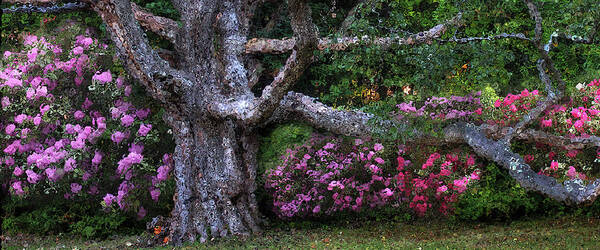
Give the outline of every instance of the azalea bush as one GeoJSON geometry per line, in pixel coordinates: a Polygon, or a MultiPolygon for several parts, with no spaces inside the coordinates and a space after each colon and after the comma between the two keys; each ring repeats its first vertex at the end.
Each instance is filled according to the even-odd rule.
{"type": "Polygon", "coordinates": [[[456,152],[443,155],[434,151],[421,163],[409,158],[418,156],[407,151],[412,150],[404,146],[396,148],[358,139],[352,142],[338,138],[315,135],[306,143],[293,149],[288,149],[282,164],[266,172],[266,189],[272,196],[274,212],[281,218],[302,217],[317,217],[347,211],[357,212],[366,209],[372,209],[386,206],[411,208],[416,215],[423,216],[429,213],[449,214],[458,195],[466,190],[470,184],[480,179],[474,156],[456,152]]]}
{"type": "Polygon", "coordinates": [[[0,67],[0,132],[0,147],[3,153],[0,158],[0,173],[4,173],[4,183],[9,185],[11,194],[24,198],[36,194],[60,195],[67,199],[78,197],[88,197],[103,205],[107,209],[115,208],[137,212],[140,219],[146,215],[144,204],[158,201],[172,168],[167,130],[161,119],[158,107],[146,105],[152,103],[137,95],[131,95],[135,88],[124,75],[117,75],[111,72],[112,56],[107,45],[89,37],[80,35],[70,42],[71,47],[62,47],[48,38],[29,35],[25,37],[22,51],[15,52],[5,51],[0,67]]]}

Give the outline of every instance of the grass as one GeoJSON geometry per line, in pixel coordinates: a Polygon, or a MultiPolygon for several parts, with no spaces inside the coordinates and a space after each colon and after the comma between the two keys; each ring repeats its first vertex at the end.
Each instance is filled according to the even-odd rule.
{"type": "MultiPolygon", "coordinates": [[[[565,217],[560,219],[546,218],[523,220],[505,223],[480,223],[419,221],[410,223],[396,222],[382,222],[348,223],[348,225],[331,225],[308,223],[301,227],[285,224],[266,230],[263,234],[244,238],[228,238],[181,246],[181,249],[196,249],[200,248],[215,249],[306,249],[310,248],[323,249],[360,249],[421,248],[428,249],[451,248],[524,248],[549,249],[596,248],[600,247],[600,218],[565,217]]],[[[144,240],[139,236],[129,236],[99,242],[68,239],[60,240],[50,237],[30,241],[8,240],[8,249],[37,248],[91,248],[95,249],[103,247],[112,248],[133,248],[144,240]]],[[[156,249],[172,249],[172,247],[159,247],[156,249]]]]}

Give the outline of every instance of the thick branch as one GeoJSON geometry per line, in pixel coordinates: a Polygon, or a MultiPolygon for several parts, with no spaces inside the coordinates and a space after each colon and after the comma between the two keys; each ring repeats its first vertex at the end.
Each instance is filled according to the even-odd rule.
{"type": "Polygon", "coordinates": [[[289,92],[281,101],[279,106],[271,118],[269,122],[280,122],[293,120],[306,122],[317,128],[324,129],[336,134],[365,137],[383,131],[391,129],[393,125],[393,121],[387,121],[376,125],[368,122],[375,117],[371,114],[358,111],[338,110],[332,108],[318,101],[314,98],[295,92],[289,92]]]}
{"type": "Polygon", "coordinates": [[[170,67],[166,61],[160,58],[156,52],[152,49],[135,19],[131,7],[131,3],[127,0],[114,0],[94,1],[88,0],[87,2],[99,15],[103,20],[115,44],[120,55],[124,61],[129,73],[143,84],[150,94],[156,99],[165,104],[176,102],[176,95],[173,90],[184,85],[189,85],[189,81],[178,72],[170,67]]]}
{"type": "MultiPolygon", "coordinates": [[[[437,25],[434,27],[426,31],[406,37],[396,37],[370,38],[366,36],[361,38],[355,37],[343,37],[335,39],[329,38],[323,38],[319,39],[317,48],[320,50],[330,49],[331,50],[345,50],[350,47],[364,43],[371,46],[380,46],[384,48],[389,48],[392,44],[407,45],[415,45],[425,43],[430,43],[435,39],[439,38],[447,29],[461,18],[460,14],[447,23],[437,25]]],[[[296,43],[295,38],[285,39],[271,39],[253,38],[246,43],[246,53],[268,53],[279,54],[288,52],[293,49],[296,43]]]]}
{"type": "Polygon", "coordinates": [[[310,8],[307,3],[302,0],[290,0],[288,4],[292,28],[293,29],[296,42],[294,49],[284,65],[270,85],[266,86],[263,90],[260,98],[254,100],[253,114],[249,118],[249,122],[255,124],[260,122],[269,118],[278,105],[280,101],[288,91],[292,85],[298,81],[302,74],[312,61],[313,52],[316,47],[318,39],[317,38],[318,32],[317,28],[312,21],[310,8]]]}
{"type": "Polygon", "coordinates": [[[175,40],[176,34],[178,30],[178,25],[174,20],[164,17],[156,16],[142,8],[136,4],[132,2],[131,5],[135,18],[139,22],[141,26],[153,32],[175,44],[175,40]]]}
{"type": "Polygon", "coordinates": [[[508,170],[510,175],[525,189],[539,192],[557,201],[569,204],[582,204],[594,201],[600,193],[600,179],[586,186],[584,186],[581,180],[573,180],[565,181],[564,184],[559,183],[552,177],[537,174],[525,162],[521,156],[511,151],[508,145],[501,142],[488,139],[480,127],[471,124],[459,123],[448,127],[444,130],[447,141],[463,141],[469,145],[479,156],[486,158],[495,162],[508,170]]]}

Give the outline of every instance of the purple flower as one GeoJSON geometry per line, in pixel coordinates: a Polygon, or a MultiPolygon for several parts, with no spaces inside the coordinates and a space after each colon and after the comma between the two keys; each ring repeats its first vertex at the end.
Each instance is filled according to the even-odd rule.
{"type": "Polygon", "coordinates": [[[99,74],[98,75],[98,71],[92,78],[92,80],[96,80],[98,81],[102,84],[104,84],[112,81],[112,75],[110,71],[111,70],[104,72],[103,72],[99,74]]]}
{"type": "Polygon", "coordinates": [[[139,128],[138,133],[141,136],[145,136],[149,133],[152,128],[152,126],[153,125],[149,124],[146,125],[142,123],[139,128]]]}
{"type": "Polygon", "coordinates": [[[111,136],[111,140],[116,143],[119,144],[126,136],[127,135],[119,131],[115,131],[111,136]]]}
{"type": "Polygon", "coordinates": [[[38,182],[41,178],[42,177],[33,171],[31,170],[26,170],[26,173],[28,182],[34,184],[38,182]]]}
{"type": "Polygon", "coordinates": [[[127,127],[131,126],[134,121],[134,118],[130,115],[123,115],[125,116],[121,117],[121,125],[122,125],[126,127],[127,127]]]}
{"type": "Polygon", "coordinates": [[[79,193],[81,191],[82,187],[83,186],[77,183],[71,183],[70,188],[71,186],[71,192],[75,194],[79,193]]]}
{"type": "Polygon", "coordinates": [[[158,202],[158,199],[161,193],[162,192],[158,189],[152,189],[150,192],[152,200],[155,200],[153,201],[158,202]]]}
{"type": "Polygon", "coordinates": [[[11,134],[15,131],[16,127],[14,124],[9,124],[7,127],[6,125],[5,132],[7,135],[13,135],[11,134]]]}
{"type": "Polygon", "coordinates": [[[158,175],[157,173],[157,178],[159,181],[163,181],[167,179],[168,175],[168,174],[170,170],[169,166],[165,165],[161,166],[157,169],[158,175]]]}
{"type": "Polygon", "coordinates": [[[110,194],[106,194],[104,198],[103,199],[104,203],[105,201],[106,206],[110,206],[112,203],[116,198],[114,195],[110,194]]]}
{"type": "Polygon", "coordinates": [[[27,120],[27,115],[23,114],[21,114],[17,115],[14,119],[14,121],[18,124],[22,124],[25,120],[26,118],[27,120]]]}
{"type": "Polygon", "coordinates": [[[147,213],[143,206],[141,206],[137,214],[139,220],[140,219],[141,219],[145,217],[147,213]]]}
{"type": "Polygon", "coordinates": [[[101,162],[103,157],[101,153],[102,152],[96,151],[94,156],[92,160],[92,164],[95,166],[99,165],[101,162]]]}
{"type": "Polygon", "coordinates": [[[11,185],[13,189],[17,195],[21,195],[25,193],[24,192],[22,188],[22,183],[21,181],[17,181],[15,182],[11,185]]]}
{"type": "Polygon", "coordinates": [[[16,167],[13,172],[13,173],[15,176],[19,176],[23,174],[24,172],[20,167],[16,167]]]}
{"type": "Polygon", "coordinates": [[[77,167],[75,163],[77,162],[72,158],[69,158],[69,159],[65,161],[64,167],[64,171],[69,172],[70,172],[76,168],[77,167]]]}
{"type": "Polygon", "coordinates": [[[85,117],[85,113],[81,112],[83,111],[77,110],[74,114],[74,116],[76,120],[80,120],[84,118],[85,117]]]}
{"type": "Polygon", "coordinates": [[[150,109],[146,108],[144,109],[140,109],[136,111],[136,115],[138,118],[143,120],[144,119],[149,115],[150,111],[150,109]]]}
{"type": "Polygon", "coordinates": [[[8,107],[11,103],[10,99],[8,98],[10,97],[4,96],[3,98],[2,96],[1,103],[2,108],[4,108],[8,107]]]}

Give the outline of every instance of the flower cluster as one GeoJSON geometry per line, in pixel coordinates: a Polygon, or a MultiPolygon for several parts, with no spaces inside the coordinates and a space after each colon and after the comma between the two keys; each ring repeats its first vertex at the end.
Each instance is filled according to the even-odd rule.
{"type": "Polygon", "coordinates": [[[429,117],[433,120],[438,121],[453,120],[462,119],[462,120],[470,118],[472,116],[477,116],[482,114],[482,108],[480,98],[482,92],[478,92],[472,95],[444,97],[431,97],[418,109],[414,106],[412,101],[407,103],[403,103],[396,105],[399,110],[397,117],[401,121],[405,116],[412,117],[419,117],[424,116],[429,117]]]}
{"type": "Polygon", "coordinates": [[[366,208],[407,205],[422,217],[434,203],[442,213],[447,214],[451,209],[451,203],[455,202],[458,195],[466,190],[468,185],[479,178],[478,171],[474,170],[475,158],[469,155],[464,163],[456,153],[443,156],[438,153],[431,154],[427,161],[418,168],[407,159],[404,151],[389,150],[380,144],[357,139],[351,144],[336,138],[315,136],[305,144],[288,150],[282,164],[266,172],[266,188],[273,198],[273,207],[276,214],[282,218],[329,215],[341,211],[359,211],[366,208]]]}
{"type": "MultiPolygon", "coordinates": [[[[160,147],[153,145],[158,141],[159,131],[154,131],[152,123],[157,120],[150,117],[151,110],[145,107],[137,108],[132,102],[132,85],[127,83],[123,77],[116,77],[108,70],[102,70],[96,61],[108,54],[107,46],[89,37],[77,36],[72,47],[66,51],[43,37],[27,36],[24,42],[24,50],[20,52],[4,52],[0,72],[0,132],[0,147],[3,153],[0,159],[0,168],[11,169],[9,179],[12,192],[17,195],[24,195],[48,187],[63,193],[65,198],[81,195],[95,196],[104,194],[104,205],[109,206],[115,201],[121,209],[128,209],[134,200],[140,199],[146,189],[146,196],[156,201],[160,192],[161,182],[166,180],[171,167],[169,155],[165,154],[161,162],[160,156],[167,152],[151,151],[144,158],[144,148],[149,146],[153,150],[160,147]]],[[[141,214],[145,214],[143,207],[130,207],[139,209],[141,214]]]]}
{"type": "Polygon", "coordinates": [[[495,119],[488,121],[488,123],[497,124],[501,126],[507,126],[512,125],[517,122],[534,107],[540,99],[540,95],[538,90],[530,91],[525,89],[520,93],[516,95],[512,94],[508,94],[505,98],[499,99],[494,102],[494,106],[491,110],[493,118],[495,119]]]}

